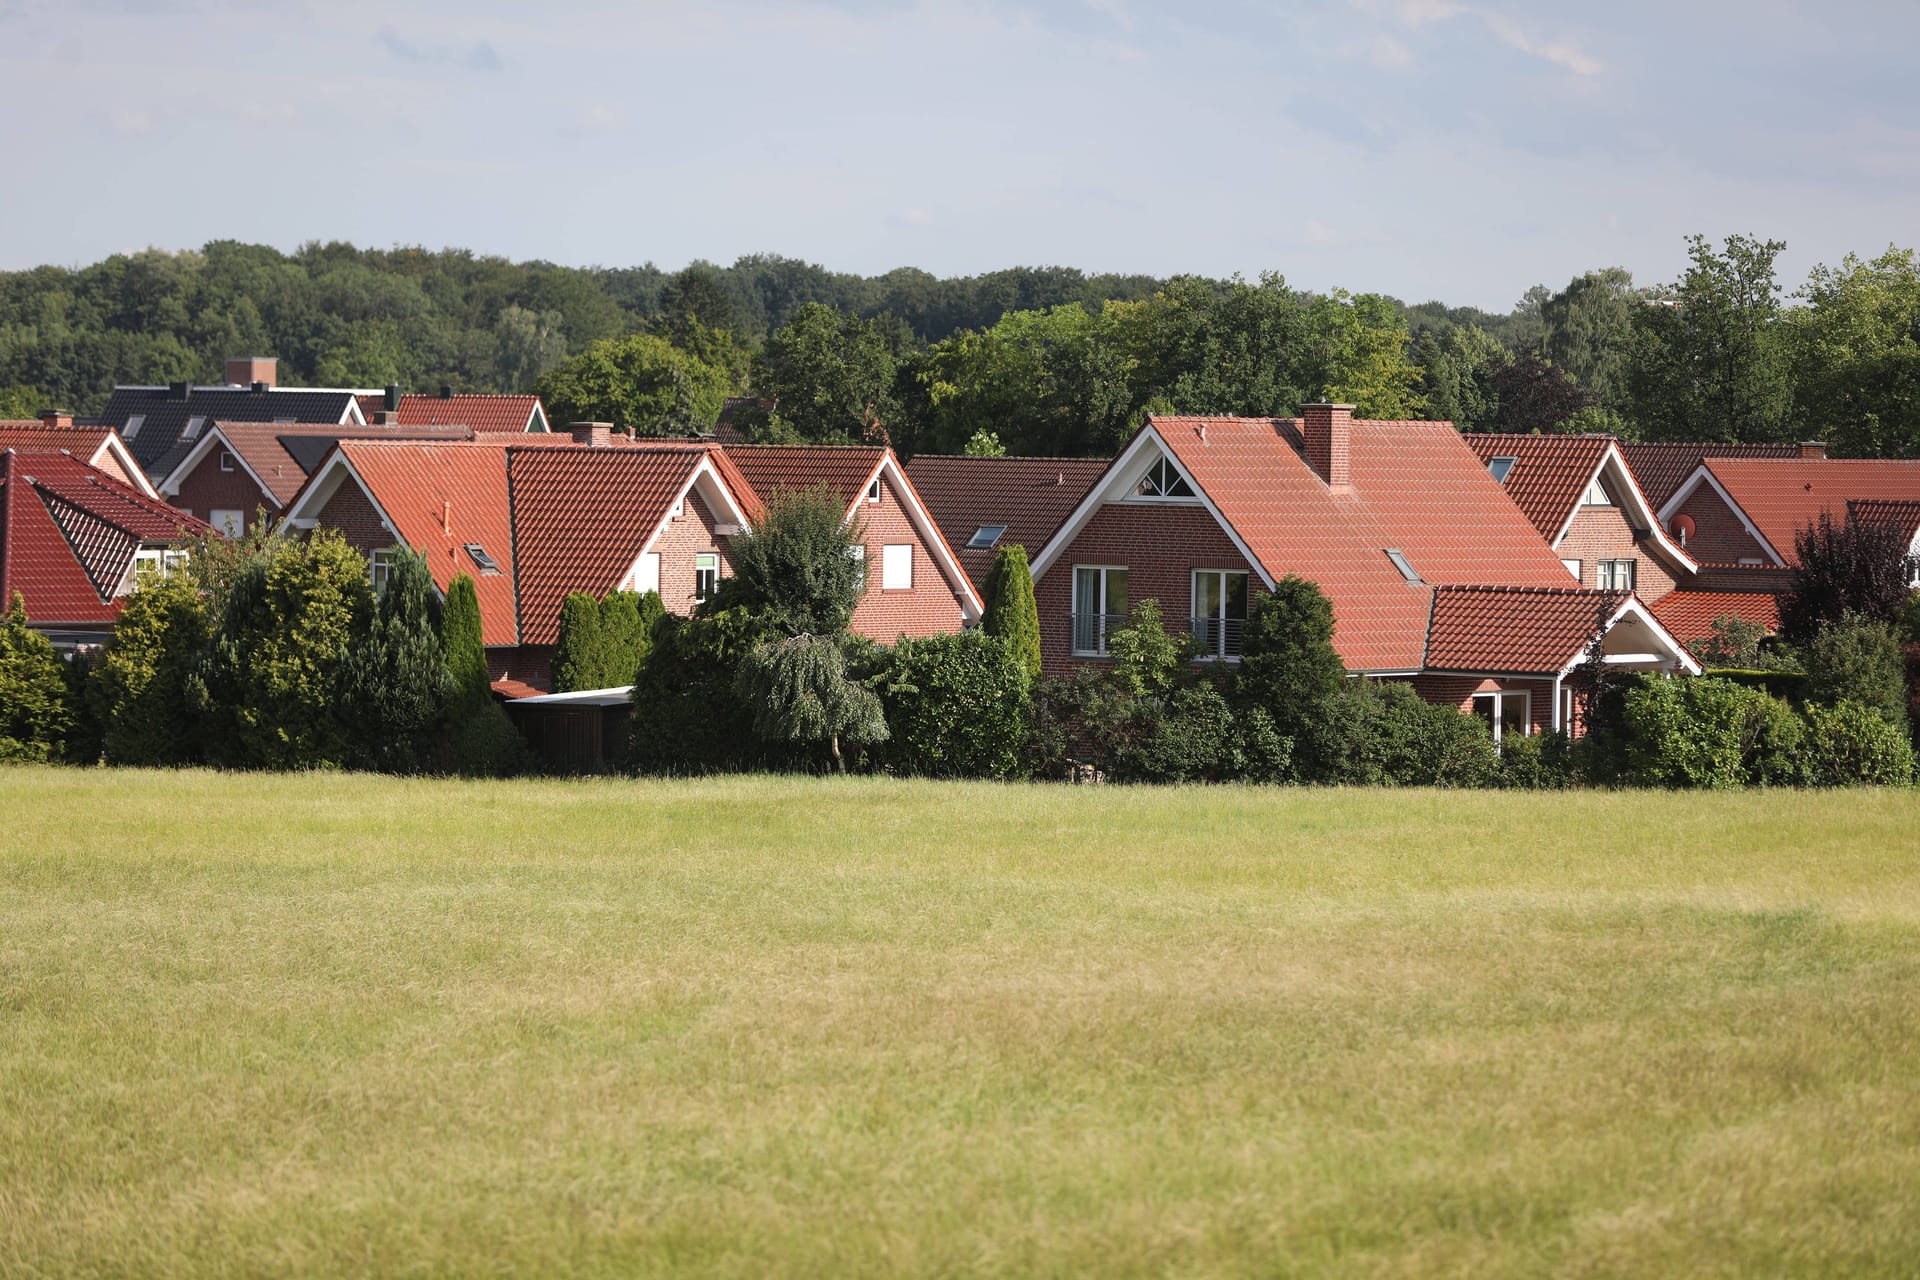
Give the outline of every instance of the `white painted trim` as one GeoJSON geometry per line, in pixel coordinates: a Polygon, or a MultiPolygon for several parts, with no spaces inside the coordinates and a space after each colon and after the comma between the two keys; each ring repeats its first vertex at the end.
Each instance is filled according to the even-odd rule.
{"type": "Polygon", "coordinates": [[[344,452],[336,445],[313,475],[291,502],[278,528],[311,529],[317,526],[319,513],[331,499],[347,478],[351,478],[372,506],[386,530],[395,540],[395,545],[406,545],[417,552],[421,549],[411,546],[399,532],[396,525],[344,452]]]}
{"type": "Polygon", "coordinates": [[[1148,447],[1156,448],[1173,463],[1206,508],[1269,590],[1275,588],[1276,580],[1193,476],[1186,469],[1150,420],[1127,447],[1112,461],[1030,566],[1033,579],[1037,582],[1079,535],[1101,506],[1121,499],[1108,497],[1111,492],[1120,487],[1119,476],[1125,473],[1138,453],[1148,447]]]}
{"type": "Polygon", "coordinates": [[[141,492],[150,499],[163,500],[121,438],[117,429],[107,426],[105,439],[89,460],[89,465],[99,468],[103,457],[111,457],[128,478],[127,483],[141,492]]]}
{"type": "MultiPolygon", "coordinates": [[[[1603,635],[1628,616],[1648,626],[1660,642],[1675,658],[1681,669],[1690,675],[1700,675],[1703,669],[1687,648],[1672,635],[1637,597],[1629,595],[1607,620],[1600,630],[1603,635]]],[[[1592,641],[1591,635],[1581,646],[1580,651],[1558,672],[1558,679],[1571,674],[1585,661],[1587,645],[1592,641]]]]}
{"type": "Polygon", "coordinates": [[[1648,531],[1644,536],[1654,542],[1671,560],[1673,565],[1688,574],[1697,573],[1699,566],[1682,547],[1672,541],[1666,532],[1661,514],[1653,511],[1617,444],[1610,443],[1581,490],[1582,498],[1570,511],[1551,544],[1557,550],[1570,530],[1572,522],[1585,507],[1584,495],[1604,470],[1612,484],[1609,491],[1615,498],[1615,509],[1622,511],[1631,528],[1643,522],[1648,531]],[[1620,502],[1623,484],[1627,502],[1620,502]]]}
{"type": "Polygon", "coordinates": [[[1531,710],[1531,690],[1498,690],[1478,691],[1470,695],[1470,700],[1475,703],[1484,698],[1496,700],[1495,713],[1492,718],[1492,730],[1496,747],[1501,743],[1503,734],[1499,700],[1518,696],[1525,699],[1522,726],[1522,737],[1534,737],[1531,710]]]}
{"type": "MultiPolygon", "coordinates": [[[[1110,656],[1104,647],[1107,636],[1103,621],[1100,633],[1100,648],[1093,650],[1083,650],[1073,647],[1073,621],[1081,612],[1077,596],[1079,571],[1083,569],[1100,571],[1100,596],[1098,616],[1104,618],[1112,615],[1107,612],[1108,592],[1106,574],[1114,569],[1131,574],[1130,565],[1074,563],[1070,566],[1069,591],[1070,610],[1068,628],[1069,658],[1102,658],[1110,656]]],[[[1132,602],[1129,598],[1129,617],[1132,602]]]]}
{"type": "Polygon", "coordinates": [[[159,487],[161,492],[169,496],[177,496],[185,480],[211,452],[216,440],[225,447],[255,484],[267,502],[274,502],[271,491],[262,479],[225,437],[220,425],[216,423],[202,435],[182,461],[161,480],[159,487]]]}
{"type": "Polygon", "coordinates": [[[1774,562],[1776,567],[1785,567],[1786,563],[1779,553],[1750,520],[1747,514],[1712,473],[1708,462],[1703,461],[1693,474],[1688,478],[1662,508],[1659,514],[1662,524],[1676,512],[1702,483],[1709,485],[1729,510],[1738,518],[1745,529],[1774,562]]]}
{"type": "Polygon", "coordinates": [[[895,493],[902,499],[902,507],[942,576],[955,591],[956,598],[961,605],[964,623],[978,623],[984,612],[984,606],[974,586],[925,506],[893,451],[889,448],[861,491],[861,496],[849,510],[849,520],[854,508],[867,506],[863,496],[873,481],[884,474],[890,476],[895,493]]]}

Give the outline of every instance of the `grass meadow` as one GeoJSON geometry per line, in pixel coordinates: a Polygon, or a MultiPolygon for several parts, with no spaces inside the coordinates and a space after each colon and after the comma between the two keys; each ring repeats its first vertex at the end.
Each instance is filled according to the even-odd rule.
{"type": "Polygon", "coordinates": [[[1549,794],[1029,787],[789,779],[461,782],[9,768],[0,783],[0,1276],[546,1275],[907,1276],[1913,1276],[1920,1267],[1920,800],[1913,793],[1549,794]]]}

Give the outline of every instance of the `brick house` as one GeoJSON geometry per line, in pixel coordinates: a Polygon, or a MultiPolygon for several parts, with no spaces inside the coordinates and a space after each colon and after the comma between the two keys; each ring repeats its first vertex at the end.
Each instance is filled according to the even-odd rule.
{"type": "Polygon", "coordinates": [[[18,591],[33,625],[62,648],[102,643],[111,635],[125,597],[144,573],[166,575],[182,570],[190,553],[187,545],[215,532],[208,526],[171,508],[151,495],[65,449],[0,447],[0,608],[18,591]]]}
{"type": "Polygon", "coordinates": [[[150,499],[159,496],[118,434],[109,426],[76,424],[72,415],[65,410],[51,409],[43,412],[38,419],[0,422],[0,449],[44,450],[65,451],[81,462],[136,489],[150,499]]]}
{"type": "Polygon", "coordinates": [[[155,486],[159,495],[176,507],[237,537],[263,510],[270,522],[277,522],[288,503],[340,439],[471,439],[472,429],[454,426],[405,428],[381,424],[366,425],[217,422],[206,428],[191,448],[155,486]]]}
{"type": "Polygon", "coordinates": [[[1463,439],[1555,552],[1575,582],[1594,589],[1633,591],[1644,603],[1653,604],[1697,573],[1698,564],[1669,536],[1640,487],[1616,439],[1606,434],[1524,435],[1467,433],[1463,439]]]}
{"type": "Polygon", "coordinates": [[[1334,644],[1351,674],[1410,681],[1424,697],[1486,716],[1496,735],[1571,725],[1573,709],[1566,682],[1599,637],[1605,660],[1626,669],[1696,673],[1700,667],[1630,591],[1601,591],[1574,585],[1560,558],[1448,422],[1356,422],[1348,405],[1308,405],[1298,419],[1153,416],[1065,516],[1032,560],[1045,670],[1051,675],[1106,658],[1106,638],[1143,599],[1157,599],[1170,629],[1188,630],[1205,659],[1235,661],[1251,597],[1290,573],[1312,580],[1329,596],[1335,615],[1334,644]]]}
{"type": "Polygon", "coordinates": [[[1676,541],[1682,542],[1701,565],[1687,590],[1659,603],[1663,617],[1685,634],[1727,614],[1777,627],[1779,595],[1790,588],[1797,563],[1795,535],[1825,514],[1840,522],[1852,515],[1895,523],[1908,541],[1910,567],[1920,555],[1920,519],[1909,524],[1909,514],[1920,507],[1920,460],[1829,459],[1820,443],[1793,445],[1793,456],[1710,456],[1702,459],[1659,508],[1659,517],[1676,541]]]}

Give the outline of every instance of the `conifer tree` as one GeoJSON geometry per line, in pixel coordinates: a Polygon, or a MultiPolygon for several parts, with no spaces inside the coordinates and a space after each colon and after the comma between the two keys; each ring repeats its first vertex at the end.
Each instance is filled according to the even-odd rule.
{"type": "Polygon", "coordinates": [[[463,702],[490,699],[490,680],[482,638],[481,621],[475,583],[470,575],[461,572],[451,583],[445,598],[442,620],[442,641],[446,665],[454,684],[454,695],[463,702]]]}
{"type": "Polygon", "coordinates": [[[1331,603],[1315,583],[1290,574],[1275,585],[1272,593],[1254,598],[1245,630],[1236,688],[1243,704],[1264,709],[1278,732],[1293,741],[1293,761],[1304,781],[1327,780],[1340,765],[1334,703],[1345,687],[1345,667],[1332,642],[1334,621],[1331,603]]]}
{"type": "Polygon", "coordinates": [[[650,645],[650,633],[641,613],[640,602],[644,597],[632,592],[615,591],[608,594],[598,607],[602,654],[597,687],[613,688],[631,685],[650,645]]]}
{"type": "Polygon", "coordinates": [[[384,771],[410,773],[427,766],[433,737],[452,693],[452,682],[443,654],[440,627],[441,606],[425,559],[403,548],[397,554],[368,632],[350,656],[343,695],[361,764],[384,771]]]}
{"type": "Polygon", "coordinates": [[[22,594],[15,590],[0,629],[0,760],[55,760],[60,759],[75,720],[61,658],[46,637],[29,627],[22,594]]]}
{"type": "Polygon", "coordinates": [[[554,692],[559,693],[606,687],[603,682],[606,644],[601,623],[601,604],[590,593],[576,592],[568,595],[563,603],[559,618],[557,639],[551,662],[551,677],[554,692]]]}
{"type": "Polygon", "coordinates": [[[1033,678],[1038,678],[1041,672],[1040,631],[1031,572],[1024,546],[1015,545],[1002,548],[997,554],[986,579],[982,628],[987,634],[1000,637],[1033,678]]]}
{"type": "Polygon", "coordinates": [[[452,703],[447,718],[446,741],[452,768],[468,776],[500,776],[515,772],[525,764],[525,743],[494,697],[484,647],[477,593],[473,579],[464,573],[455,577],[447,592],[441,623],[442,643],[452,688],[452,703]]]}

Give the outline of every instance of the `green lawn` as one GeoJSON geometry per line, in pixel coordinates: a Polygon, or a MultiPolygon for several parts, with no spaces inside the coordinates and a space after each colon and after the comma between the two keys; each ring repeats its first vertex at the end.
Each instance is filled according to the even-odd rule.
{"type": "Polygon", "coordinates": [[[1920,1265],[1920,797],[1899,793],[1533,795],[1028,787],[791,780],[465,783],[0,769],[0,1276],[472,1274],[969,1275],[1913,1276],[1920,1265]]]}

